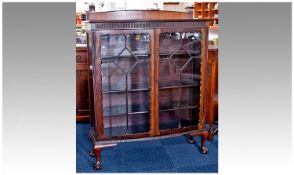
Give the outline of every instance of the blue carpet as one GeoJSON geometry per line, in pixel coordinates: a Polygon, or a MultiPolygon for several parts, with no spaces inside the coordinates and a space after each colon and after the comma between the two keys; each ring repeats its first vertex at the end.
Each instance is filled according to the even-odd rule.
{"type": "Polygon", "coordinates": [[[88,137],[88,132],[90,128],[90,125],[86,123],[77,123],[76,132],[76,173],[99,173],[103,172],[108,173],[134,172],[141,173],[165,173],[169,172],[174,173],[218,173],[218,139],[217,135],[214,137],[213,142],[207,141],[205,146],[209,149],[208,154],[204,155],[199,152],[200,141],[200,137],[194,137],[196,144],[188,144],[186,141],[184,136],[148,141],[121,143],[114,147],[104,149],[101,154],[102,170],[94,170],[93,165],[95,158],[88,155],[92,147],[88,137]]]}

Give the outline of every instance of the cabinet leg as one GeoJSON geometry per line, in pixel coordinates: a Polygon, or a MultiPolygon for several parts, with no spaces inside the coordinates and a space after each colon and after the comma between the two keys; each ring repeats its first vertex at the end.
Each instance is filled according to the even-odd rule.
{"type": "Polygon", "coordinates": [[[93,149],[90,153],[89,155],[93,157],[96,157],[96,160],[94,164],[94,168],[95,170],[99,170],[102,169],[101,158],[101,153],[102,149],[115,146],[118,144],[116,143],[112,143],[110,144],[95,144],[93,149]]]}
{"type": "Polygon", "coordinates": [[[94,165],[94,169],[97,170],[101,169],[102,168],[101,161],[101,154],[102,148],[94,148],[94,150],[93,151],[96,157],[96,161],[94,165]]]}
{"type": "Polygon", "coordinates": [[[205,146],[206,139],[207,139],[209,134],[208,133],[207,131],[204,131],[201,139],[201,153],[203,154],[207,154],[208,152],[208,150],[205,146]]]}
{"type": "Polygon", "coordinates": [[[202,154],[207,154],[208,152],[208,150],[205,146],[206,139],[207,139],[209,135],[208,131],[204,131],[206,130],[198,132],[192,133],[190,135],[191,137],[196,136],[202,136],[201,141],[200,150],[202,154]]]}
{"type": "Polygon", "coordinates": [[[187,134],[186,139],[189,144],[194,144],[195,143],[195,139],[194,141],[193,136],[189,135],[188,136],[187,134]]]}
{"type": "Polygon", "coordinates": [[[93,151],[92,149],[89,153],[90,158],[91,157],[95,157],[94,149],[93,151]]]}

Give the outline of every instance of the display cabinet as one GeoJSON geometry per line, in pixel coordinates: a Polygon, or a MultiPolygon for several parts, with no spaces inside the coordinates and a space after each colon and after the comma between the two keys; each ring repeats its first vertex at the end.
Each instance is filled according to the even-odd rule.
{"type": "Polygon", "coordinates": [[[148,140],[185,135],[189,143],[194,143],[193,136],[202,136],[200,151],[205,154],[209,150],[204,146],[209,133],[204,128],[206,108],[206,91],[207,41],[209,21],[205,20],[194,20],[192,13],[173,12],[167,11],[148,10],[144,11],[132,11],[94,12],[88,14],[89,23],[87,33],[88,39],[89,73],[91,129],[89,135],[93,145],[90,155],[96,156],[95,169],[101,169],[100,154],[103,148],[114,146],[121,142],[148,140]]]}

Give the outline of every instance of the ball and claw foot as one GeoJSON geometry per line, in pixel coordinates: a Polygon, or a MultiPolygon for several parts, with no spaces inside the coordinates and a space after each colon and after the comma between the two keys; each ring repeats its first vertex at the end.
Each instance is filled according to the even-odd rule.
{"type": "Polygon", "coordinates": [[[208,153],[208,149],[204,146],[202,146],[201,149],[201,153],[203,154],[207,154],[208,153]]]}
{"type": "Polygon", "coordinates": [[[195,143],[195,139],[194,141],[193,136],[189,135],[187,135],[186,139],[189,144],[194,144],[195,143]]]}
{"type": "Polygon", "coordinates": [[[100,162],[101,161],[97,161],[94,165],[94,169],[97,170],[103,169],[102,168],[102,166],[100,162]]]}
{"type": "Polygon", "coordinates": [[[93,150],[89,152],[89,156],[91,157],[95,157],[96,156],[93,150]]]}

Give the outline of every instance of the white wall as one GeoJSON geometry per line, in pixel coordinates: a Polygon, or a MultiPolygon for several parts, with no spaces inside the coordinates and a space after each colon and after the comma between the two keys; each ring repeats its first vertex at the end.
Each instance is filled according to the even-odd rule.
{"type": "Polygon", "coordinates": [[[146,1],[134,0],[116,0],[118,1],[110,0],[83,0],[81,1],[77,1],[76,4],[76,12],[86,12],[84,11],[88,10],[88,5],[84,3],[86,2],[89,3],[94,3],[95,7],[95,11],[104,11],[123,10],[128,10],[137,9],[141,10],[146,9],[153,9],[158,8],[162,10],[163,10],[163,2],[159,0],[150,0],[146,1]],[[99,4],[102,2],[104,2],[104,4],[103,8],[99,8],[99,4]]]}
{"type": "Polygon", "coordinates": [[[185,7],[189,6],[194,3],[192,2],[181,2],[178,4],[163,4],[163,10],[174,11],[186,12],[185,7]]]}

